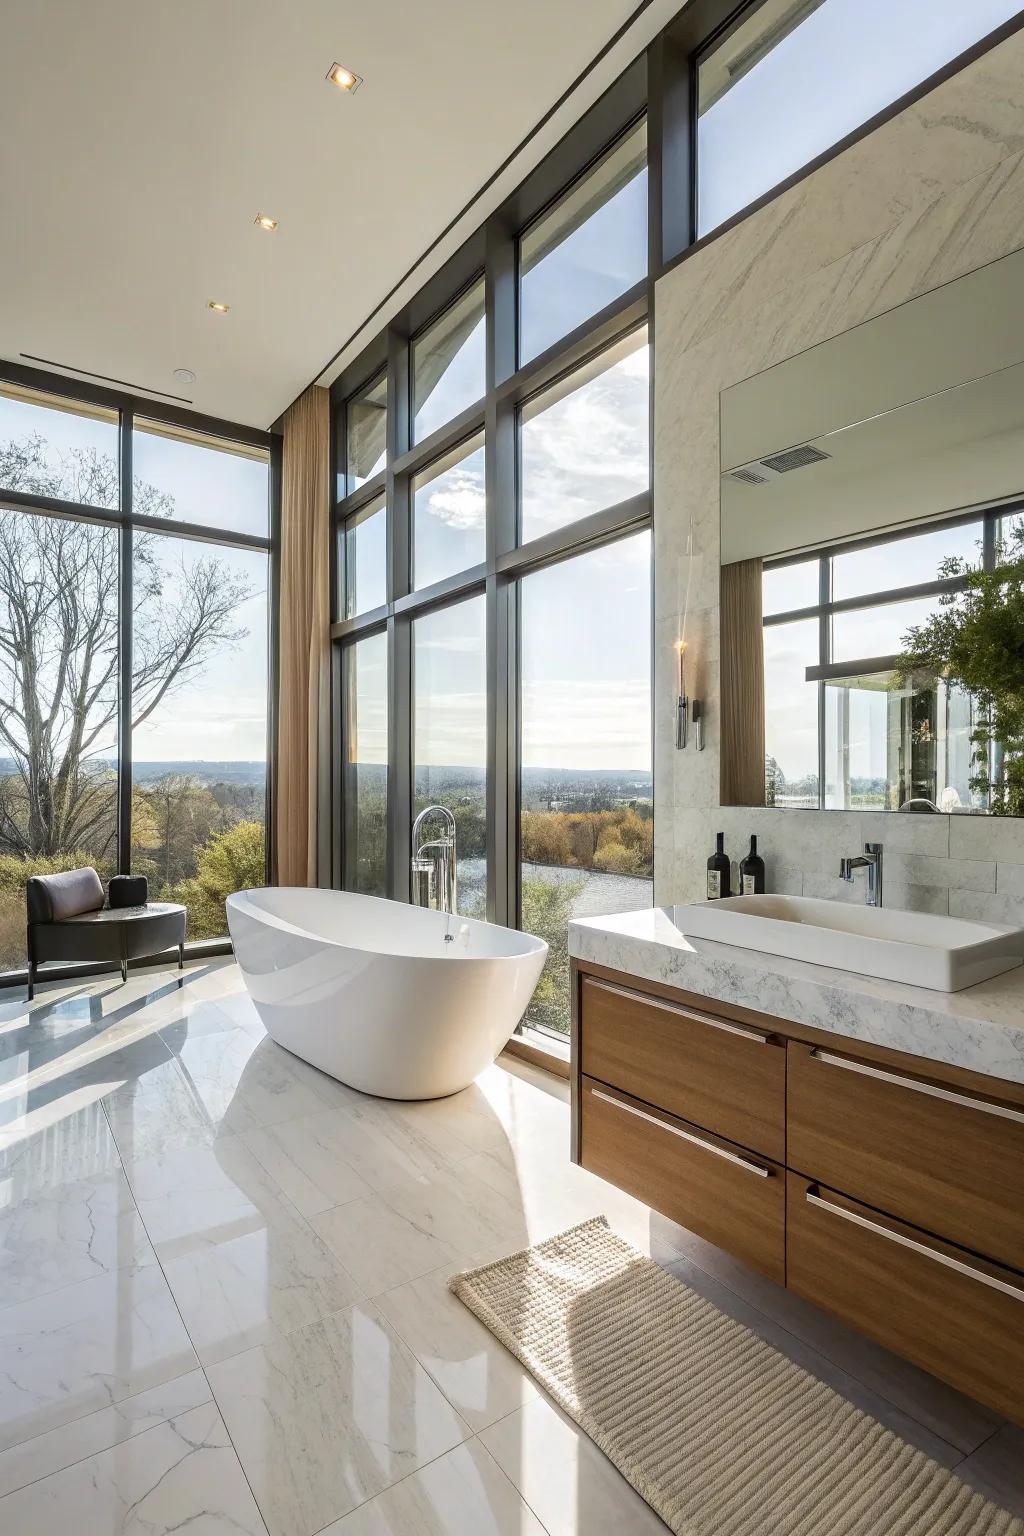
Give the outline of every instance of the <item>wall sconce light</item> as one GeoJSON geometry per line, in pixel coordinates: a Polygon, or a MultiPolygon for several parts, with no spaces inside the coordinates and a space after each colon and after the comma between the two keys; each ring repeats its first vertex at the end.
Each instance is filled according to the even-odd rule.
{"type": "Polygon", "coordinates": [[[676,750],[685,750],[689,744],[690,726],[692,722],[696,751],[704,750],[704,734],[703,711],[701,701],[697,699],[690,700],[686,694],[684,664],[687,643],[681,638],[674,643],[677,656],[676,750]]]}

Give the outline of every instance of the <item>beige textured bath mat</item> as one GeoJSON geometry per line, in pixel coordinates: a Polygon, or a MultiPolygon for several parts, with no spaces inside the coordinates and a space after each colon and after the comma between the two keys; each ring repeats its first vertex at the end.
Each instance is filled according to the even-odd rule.
{"type": "Polygon", "coordinates": [[[1024,1521],[1015,1519],[874,1420],[612,1233],[604,1218],[597,1218],[530,1249],[451,1279],[451,1289],[528,1369],[593,1440],[678,1536],[1024,1536],[1024,1521]]]}

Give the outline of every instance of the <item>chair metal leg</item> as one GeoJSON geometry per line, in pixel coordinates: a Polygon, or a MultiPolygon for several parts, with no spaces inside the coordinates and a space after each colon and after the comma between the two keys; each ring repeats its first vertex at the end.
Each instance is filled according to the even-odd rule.
{"type": "MultiPolygon", "coordinates": [[[[184,943],[178,944],[178,968],[180,974],[184,969],[184,943]]],[[[179,987],[183,985],[183,976],[179,975],[179,987]]]]}
{"type": "Polygon", "coordinates": [[[128,963],[126,958],[122,958],[120,963],[121,971],[122,984],[127,983],[128,967],[128,963]]]}
{"type": "Polygon", "coordinates": [[[36,976],[36,968],[33,962],[29,960],[28,967],[27,996],[29,1002],[34,999],[35,982],[36,976]]]}

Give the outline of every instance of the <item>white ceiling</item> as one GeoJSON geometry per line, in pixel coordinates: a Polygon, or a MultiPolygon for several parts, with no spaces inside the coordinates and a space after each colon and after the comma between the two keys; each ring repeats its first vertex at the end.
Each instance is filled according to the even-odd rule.
{"type": "MultiPolygon", "coordinates": [[[[17,361],[24,352],[155,390],[185,394],[203,412],[264,428],[291,402],[531,129],[636,7],[633,0],[290,0],[88,0],[4,0],[0,62],[0,356],[17,361]],[[336,58],[365,78],[359,93],[348,97],[323,78],[336,58]],[[281,227],[271,236],[253,226],[258,211],[278,217],[281,227]],[[185,388],[172,377],[182,367],[196,371],[197,383],[185,388]],[[208,311],[209,298],[230,304],[226,317],[208,311]]],[[[631,32],[409,285],[413,292],[680,6],[680,0],[654,0],[631,32]]]]}

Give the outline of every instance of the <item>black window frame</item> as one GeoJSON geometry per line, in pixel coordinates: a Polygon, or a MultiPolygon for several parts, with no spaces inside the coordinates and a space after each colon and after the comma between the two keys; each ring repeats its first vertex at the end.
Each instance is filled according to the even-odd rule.
{"type": "MultiPolygon", "coordinates": [[[[193,541],[217,547],[266,553],[268,562],[267,768],[265,808],[266,881],[270,884],[275,866],[275,796],[277,769],[278,664],[282,437],[274,430],[265,431],[141,396],[12,362],[0,361],[0,381],[87,406],[97,406],[114,411],[118,417],[119,506],[107,509],[73,501],[0,488],[0,507],[32,514],[66,519],[116,531],[119,539],[118,695],[117,873],[130,875],[133,772],[131,697],[133,634],[133,535],[136,530],[154,532],[166,538],[193,541]],[[133,508],[133,432],[136,419],[207,436],[215,449],[217,440],[259,448],[268,454],[268,520],[266,536],[222,529],[208,524],[136,514],[133,508]]],[[[230,940],[226,937],[186,944],[185,957],[231,953],[230,940]]],[[[0,988],[26,984],[27,970],[23,968],[0,974],[0,988]]],[[[60,973],[69,979],[103,970],[103,966],[68,966],[60,973]]]]}
{"type": "MultiPolygon", "coordinates": [[[[390,517],[387,608],[336,621],[332,627],[333,681],[332,745],[335,762],[342,766],[348,756],[342,690],[348,648],[363,635],[384,630],[388,636],[389,741],[388,820],[389,897],[409,900],[415,749],[412,626],[416,618],[481,594],[485,596],[487,641],[487,916],[493,921],[517,927],[520,921],[520,825],[518,659],[519,577],[654,526],[650,475],[646,492],[524,544],[519,541],[519,415],[521,406],[638,329],[650,326],[651,275],[524,365],[518,366],[519,305],[518,258],[520,238],[644,118],[644,60],[572,130],[531,176],[332,386],[336,451],[346,442],[346,408],[372,375],[371,358],[387,355],[389,387],[389,453],[384,483],[390,517]],[[483,561],[424,588],[413,587],[413,501],[415,477],[480,436],[484,444],[487,503],[486,552],[483,561]],[[488,357],[485,393],[477,402],[414,444],[412,343],[479,282],[483,272],[488,357]]],[[[346,875],[344,790],[340,771],[332,781],[332,883],[341,889],[346,875]]],[[[339,528],[381,488],[365,486],[334,503],[334,529],[339,528]]]]}

